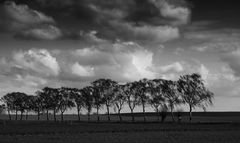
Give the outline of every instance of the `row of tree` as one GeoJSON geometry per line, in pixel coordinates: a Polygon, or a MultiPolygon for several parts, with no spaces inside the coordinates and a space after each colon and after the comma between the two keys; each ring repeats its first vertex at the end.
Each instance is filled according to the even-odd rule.
{"type": "Polygon", "coordinates": [[[192,121],[192,109],[196,107],[202,107],[205,109],[207,106],[212,104],[213,93],[208,90],[204,85],[204,82],[199,74],[193,73],[195,74],[180,76],[179,80],[175,81],[160,79],[155,79],[151,80],[145,79],[124,84],[120,84],[110,79],[99,79],[91,83],[91,86],[88,86],[81,89],[64,87],[60,88],[52,88],[46,87],[36,92],[36,95],[28,95],[24,93],[16,92],[6,94],[0,100],[5,104],[0,107],[5,108],[9,116],[9,120],[11,120],[11,112],[15,112],[17,121],[18,112],[20,112],[20,119],[21,121],[25,112],[27,120],[28,116],[28,112],[32,112],[37,113],[38,121],[41,114],[46,113],[47,117],[47,120],[49,120],[48,116],[50,112],[54,114],[54,119],[56,122],[56,114],[60,113],[62,122],[64,113],[69,109],[76,107],[79,121],[80,121],[80,113],[84,108],[88,114],[88,120],[90,120],[90,115],[94,107],[97,112],[97,120],[100,121],[99,111],[105,106],[107,110],[108,121],[110,121],[110,108],[113,107],[116,109],[119,116],[119,120],[122,121],[121,112],[125,104],[128,105],[132,116],[132,121],[134,121],[134,111],[135,107],[140,106],[142,107],[144,121],[146,121],[145,112],[145,108],[150,105],[156,112],[158,116],[158,120],[160,120],[161,110],[168,108],[171,113],[172,119],[174,121],[173,111],[176,105],[187,104],[189,107],[189,120],[192,121]]]}

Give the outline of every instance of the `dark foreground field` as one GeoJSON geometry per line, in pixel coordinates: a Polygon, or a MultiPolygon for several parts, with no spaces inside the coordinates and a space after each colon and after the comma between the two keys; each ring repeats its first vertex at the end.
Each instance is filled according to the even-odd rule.
{"type": "Polygon", "coordinates": [[[240,139],[240,123],[214,123],[208,124],[204,123],[182,124],[174,124],[166,123],[168,124],[152,123],[121,123],[123,124],[117,123],[61,123],[61,124],[41,122],[22,122],[20,123],[12,122],[4,126],[1,125],[0,134],[0,142],[3,143],[101,143],[134,143],[132,142],[141,143],[156,143],[160,142],[173,143],[239,143],[240,139]]]}
{"type": "MultiPolygon", "coordinates": [[[[58,123],[42,121],[10,121],[0,122],[0,143],[102,143],[166,143],[240,143],[240,123],[238,122],[239,116],[236,114],[231,113],[221,117],[220,115],[212,114],[212,116],[203,116],[202,114],[198,114],[195,118],[193,123],[181,122],[183,123],[161,123],[150,121],[146,123],[140,122],[141,118],[138,116],[138,122],[134,123],[129,122],[129,121],[122,123],[113,122],[109,123],[103,121],[99,123],[93,122],[88,123],[86,122],[66,121],[62,123],[58,121],[58,123]],[[212,119],[220,119],[215,121],[212,119]],[[210,119],[210,122],[206,121],[210,119]]],[[[148,117],[149,121],[151,119],[156,119],[153,117],[148,117]]]]}

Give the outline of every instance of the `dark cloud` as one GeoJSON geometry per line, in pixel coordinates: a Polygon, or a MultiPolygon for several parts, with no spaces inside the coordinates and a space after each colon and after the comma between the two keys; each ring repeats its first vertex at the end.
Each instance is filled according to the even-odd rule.
{"type": "MultiPolygon", "coordinates": [[[[28,26],[34,22],[38,24],[42,22],[50,23],[54,26],[56,22],[61,27],[60,31],[66,31],[63,37],[78,39],[76,35],[81,31],[85,33],[92,31],[96,31],[99,37],[106,39],[117,40],[117,39],[129,41],[154,41],[163,42],[174,39],[179,37],[179,31],[178,26],[187,24],[190,18],[191,12],[185,0],[130,0],[126,1],[122,0],[70,0],[66,1],[52,0],[51,1],[45,0],[33,0],[31,1],[16,1],[17,5],[13,2],[5,2],[5,7],[10,4],[10,6],[19,9],[21,15],[17,15],[14,20],[25,20],[20,22],[20,23],[28,26]]],[[[47,32],[43,28],[45,34],[39,35],[40,31],[38,27],[31,28],[20,32],[17,37],[20,37],[26,39],[48,39],[46,38],[42,38],[42,35],[49,35],[45,33],[53,33],[51,30],[47,32]],[[36,29],[39,31],[36,34],[36,29]]],[[[8,18],[10,15],[7,7],[8,18]]],[[[53,40],[58,38],[49,38],[53,40]]]]}
{"type": "Polygon", "coordinates": [[[22,39],[28,39],[32,40],[30,39],[37,40],[51,40],[60,39],[58,38],[62,37],[62,33],[60,29],[52,25],[43,25],[29,29],[18,32],[15,36],[15,38],[22,39]]]}
{"type": "Polygon", "coordinates": [[[240,22],[239,18],[240,8],[239,1],[235,0],[227,0],[229,1],[223,0],[212,0],[207,2],[200,0],[188,0],[193,4],[192,13],[192,21],[205,21],[207,20],[216,21],[217,23],[211,26],[211,29],[216,28],[227,28],[225,27],[232,28],[239,28],[240,22]]]}
{"type": "Polygon", "coordinates": [[[7,26],[8,30],[15,31],[16,31],[29,28],[30,27],[32,27],[36,25],[46,24],[46,23],[50,24],[54,24],[55,22],[53,18],[44,14],[44,13],[34,10],[30,8],[26,5],[18,5],[14,2],[5,2],[3,6],[2,5],[2,10],[3,20],[2,20],[5,24],[5,29],[7,26]]]}
{"type": "Polygon", "coordinates": [[[28,5],[22,4],[15,4],[17,3],[11,1],[7,1],[0,7],[4,8],[2,10],[2,14],[3,18],[1,23],[0,21],[1,29],[5,29],[5,31],[9,31],[14,33],[16,38],[25,39],[34,39],[49,40],[53,40],[58,38],[61,37],[61,30],[54,26],[56,23],[54,19],[50,16],[47,15],[42,12],[35,10],[31,9],[28,5]]]}

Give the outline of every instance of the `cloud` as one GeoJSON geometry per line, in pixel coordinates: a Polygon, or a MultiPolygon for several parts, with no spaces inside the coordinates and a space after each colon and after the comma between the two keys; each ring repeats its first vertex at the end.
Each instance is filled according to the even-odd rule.
{"type": "Polygon", "coordinates": [[[71,50],[70,52],[72,59],[72,61],[76,64],[71,68],[75,71],[83,71],[75,73],[81,76],[87,75],[88,76],[94,76],[94,78],[111,78],[115,80],[126,81],[130,81],[142,78],[154,78],[156,74],[152,72],[148,69],[152,66],[153,58],[153,53],[147,50],[141,46],[133,42],[117,42],[119,43],[112,44],[105,47],[92,47],[74,50],[71,50]]]}
{"type": "Polygon", "coordinates": [[[94,68],[89,66],[83,66],[78,63],[74,63],[76,64],[73,64],[71,69],[73,74],[74,74],[81,77],[90,77],[95,75],[94,70],[94,68]]]}
{"type": "Polygon", "coordinates": [[[16,66],[21,69],[33,71],[42,75],[49,76],[58,76],[60,71],[60,68],[58,63],[55,57],[52,56],[47,50],[43,49],[31,49],[27,51],[23,51],[15,52],[13,56],[13,62],[14,66],[16,66]]]}
{"type": "MultiPolygon", "coordinates": [[[[42,32],[44,28],[41,28],[41,32],[37,25],[45,23],[53,25],[56,27],[55,23],[59,24],[66,38],[87,42],[90,40],[102,42],[102,39],[113,41],[115,41],[119,39],[123,41],[146,42],[156,42],[160,43],[179,38],[180,34],[178,26],[187,24],[191,15],[191,11],[184,0],[178,0],[182,2],[173,2],[166,0],[128,0],[130,1],[116,0],[108,1],[104,0],[100,1],[96,0],[79,0],[81,1],[69,0],[68,2],[52,0],[51,2],[44,0],[33,0],[33,1],[18,5],[13,2],[6,2],[6,9],[8,17],[13,17],[10,22],[19,24],[19,27],[24,26],[24,31],[20,35],[24,38],[28,38],[30,37],[42,39],[42,35],[46,35],[46,31],[42,32]],[[30,9],[27,5],[31,6],[34,5],[36,9],[43,11],[41,12],[30,9]],[[40,33],[41,36],[36,36],[36,33],[40,33]],[[52,17],[45,14],[51,13],[52,17]],[[29,25],[34,25],[33,27],[29,27],[29,25]],[[66,22],[62,20],[66,18],[66,22]]],[[[56,39],[50,36],[46,39],[56,39]]]]}
{"type": "Polygon", "coordinates": [[[19,75],[20,74],[16,75],[16,82],[20,82],[18,83],[23,85],[21,86],[35,87],[39,87],[39,86],[47,84],[47,80],[42,78],[29,75],[25,76],[19,75]]]}
{"type": "Polygon", "coordinates": [[[207,68],[202,64],[201,65],[199,71],[199,72],[202,77],[202,79],[206,81],[207,80],[208,80],[209,73],[209,69],[207,68]]]}
{"type": "Polygon", "coordinates": [[[16,4],[16,3],[12,1],[8,1],[4,3],[2,12],[3,18],[1,23],[0,21],[1,28],[5,29],[5,31],[9,31],[14,33],[14,37],[18,38],[19,39],[25,39],[46,40],[53,40],[58,39],[62,37],[62,33],[60,29],[59,28],[55,26],[56,22],[52,17],[48,16],[41,12],[36,10],[34,10],[28,7],[28,5],[22,4],[16,4]]]}
{"type": "Polygon", "coordinates": [[[155,78],[155,73],[150,70],[153,60],[153,53],[141,46],[134,42],[120,42],[120,41],[114,44],[106,44],[95,46],[90,47],[86,47],[82,49],[74,49],[58,50],[58,52],[53,52],[49,50],[43,49],[35,49],[23,50],[17,51],[13,53],[13,57],[9,58],[2,58],[0,66],[1,67],[0,74],[7,77],[15,77],[14,81],[15,80],[24,84],[24,80],[30,86],[45,85],[52,81],[56,80],[63,83],[70,82],[74,82],[91,81],[95,79],[102,78],[109,78],[113,79],[117,81],[130,81],[137,80],[143,78],[155,78]]]}
{"type": "Polygon", "coordinates": [[[3,57],[0,61],[0,80],[2,80],[5,82],[0,86],[2,87],[6,87],[4,91],[0,92],[7,93],[5,92],[21,91],[26,92],[32,94],[37,90],[44,87],[45,86],[50,86],[54,87],[59,81],[59,77],[61,74],[61,69],[60,65],[57,60],[48,50],[42,49],[32,49],[28,50],[22,50],[16,51],[11,54],[10,53],[11,57],[3,57]]]}
{"type": "Polygon", "coordinates": [[[239,46],[240,48],[240,42],[236,42],[231,40],[225,40],[227,41],[219,42],[215,41],[209,42],[204,43],[199,45],[193,46],[190,48],[192,49],[199,52],[210,52],[225,53],[227,52],[236,50],[239,46]]]}
{"type": "Polygon", "coordinates": [[[112,19],[124,19],[122,18],[126,17],[127,13],[127,11],[124,11],[118,8],[107,9],[100,6],[99,5],[89,4],[89,8],[96,12],[97,12],[100,17],[97,18],[105,18],[100,16],[106,16],[112,19]]]}
{"type": "MultiPolygon", "coordinates": [[[[178,42],[189,44],[183,48],[188,48],[195,51],[202,52],[206,52],[225,53],[234,50],[236,50],[240,45],[239,39],[240,37],[240,31],[237,29],[226,28],[224,29],[210,29],[209,25],[206,25],[204,29],[193,29],[187,30],[183,35],[183,36],[185,38],[178,42]]],[[[199,27],[198,23],[197,25],[193,25],[193,27],[199,27]]]]}
{"type": "Polygon", "coordinates": [[[98,25],[103,26],[105,29],[98,29],[100,35],[108,39],[114,40],[119,39],[125,41],[132,41],[141,43],[148,42],[155,42],[159,43],[168,41],[179,38],[180,34],[178,26],[180,25],[184,25],[188,23],[191,15],[191,10],[186,6],[175,4],[174,5],[168,1],[158,0],[160,1],[154,0],[139,1],[131,0],[127,2],[119,0],[113,0],[115,1],[108,2],[104,1],[96,3],[94,1],[88,5],[98,14],[96,16],[98,25]]]}
{"type": "Polygon", "coordinates": [[[228,52],[221,57],[221,60],[227,63],[229,66],[233,71],[235,75],[235,76],[240,77],[240,48],[237,49],[229,52],[228,52]]]}
{"type": "Polygon", "coordinates": [[[77,32],[65,31],[64,31],[62,35],[62,39],[69,39],[78,40],[83,42],[87,44],[88,45],[94,45],[108,43],[108,41],[99,37],[98,38],[98,33],[100,32],[93,30],[91,30],[86,32],[82,30],[81,30],[77,32]]]}
{"type": "Polygon", "coordinates": [[[80,31],[79,35],[84,38],[84,40],[88,42],[101,43],[106,42],[106,41],[98,37],[97,38],[97,33],[99,32],[92,30],[94,31],[87,32],[89,33],[85,33],[82,31],[80,31]]]}
{"type": "Polygon", "coordinates": [[[186,24],[190,21],[190,17],[191,13],[190,9],[187,7],[178,6],[170,4],[167,0],[150,0],[150,2],[152,2],[159,10],[162,16],[166,18],[174,19],[172,23],[174,25],[181,25],[186,24]]]}
{"type": "Polygon", "coordinates": [[[78,60],[81,64],[82,65],[94,65],[92,66],[99,65],[113,65],[115,62],[113,56],[109,51],[104,52],[94,47],[90,47],[90,48],[77,49],[77,50],[72,51],[72,54],[76,60],[78,60]]]}
{"type": "MultiPolygon", "coordinates": [[[[153,58],[153,53],[150,52],[146,50],[140,50],[138,51],[137,51],[133,53],[132,54],[132,64],[136,67],[137,71],[140,75],[141,77],[148,78],[155,78],[155,73],[154,73],[149,70],[152,66],[153,58]]],[[[133,75],[135,72],[134,70],[133,75]]]]}
{"type": "Polygon", "coordinates": [[[51,24],[55,23],[54,19],[53,18],[46,15],[41,12],[34,10],[33,10],[26,5],[22,4],[21,5],[17,5],[16,3],[11,1],[7,1],[4,5],[4,11],[6,15],[5,16],[6,20],[9,22],[7,26],[12,29],[18,30],[21,29],[29,28],[31,26],[39,24],[47,24],[45,23],[51,24]]]}
{"type": "Polygon", "coordinates": [[[182,64],[178,62],[175,62],[175,63],[168,65],[160,67],[159,68],[160,71],[163,72],[172,72],[170,71],[180,72],[184,71],[182,64]]]}
{"type": "Polygon", "coordinates": [[[187,61],[179,61],[171,63],[167,65],[158,65],[154,64],[151,69],[151,71],[156,73],[156,77],[159,77],[165,79],[177,80],[179,77],[180,76],[186,74],[197,73],[201,74],[202,78],[207,82],[208,82],[210,73],[209,69],[203,64],[197,61],[194,61],[191,60],[187,61]]]}
{"type": "Polygon", "coordinates": [[[168,26],[146,26],[148,25],[140,26],[135,26],[129,23],[120,23],[116,21],[112,21],[111,24],[114,27],[116,36],[119,37],[123,37],[123,40],[127,41],[132,40],[143,42],[150,41],[160,42],[164,42],[172,40],[180,37],[179,29],[177,28],[172,27],[168,26]]]}
{"type": "Polygon", "coordinates": [[[62,34],[61,30],[56,27],[52,25],[43,25],[43,26],[30,29],[22,31],[18,33],[17,32],[16,38],[23,39],[27,39],[44,40],[55,40],[60,38],[61,36],[62,38],[62,34]]]}

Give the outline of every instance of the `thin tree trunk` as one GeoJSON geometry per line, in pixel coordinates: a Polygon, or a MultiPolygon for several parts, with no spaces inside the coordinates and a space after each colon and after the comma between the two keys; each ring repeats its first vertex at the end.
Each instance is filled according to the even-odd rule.
{"type": "Polygon", "coordinates": [[[15,120],[17,120],[17,112],[19,111],[16,110],[15,120]]]}
{"type": "Polygon", "coordinates": [[[158,108],[156,108],[157,117],[157,121],[160,122],[160,114],[158,108]]]}
{"type": "Polygon", "coordinates": [[[56,122],[57,121],[56,116],[56,109],[54,109],[54,114],[53,112],[54,116],[54,121],[56,122]]]}
{"type": "Polygon", "coordinates": [[[111,118],[110,120],[110,115],[109,106],[107,106],[107,110],[108,118],[108,122],[110,122],[111,118]]]}
{"type": "Polygon", "coordinates": [[[119,121],[122,122],[121,112],[120,108],[118,111],[119,121]]]}
{"type": "Polygon", "coordinates": [[[21,111],[20,120],[22,120],[23,115],[23,111],[21,111]]]}
{"type": "Polygon", "coordinates": [[[28,120],[28,111],[26,111],[26,120],[28,120]]]}
{"type": "Polygon", "coordinates": [[[49,121],[49,117],[48,113],[49,111],[47,109],[47,121],[49,121]]]}
{"type": "Polygon", "coordinates": [[[142,104],[143,110],[144,122],[146,122],[145,109],[145,104],[144,103],[142,104]]]}
{"type": "Polygon", "coordinates": [[[61,121],[63,122],[64,121],[63,114],[65,112],[61,112],[61,121]]]}
{"type": "Polygon", "coordinates": [[[190,109],[189,116],[189,122],[193,121],[192,120],[192,107],[193,106],[189,105],[190,109]]]}
{"type": "Polygon", "coordinates": [[[135,121],[134,116],[133,109],[131,109],[132,121],[133,123],[135,121]]]}
{"type": "Polygon", "coordinates": [[[40,119],[40,112],[38,108],[38,122],[40,119]]]}
{"type": "Polygon", "coordinates": [[[10,110],[8,108],[8,112],[9,120],[11,120],[10,110]]]}
{"type": "Polygon", "coordinates": [[[88,122],[90,122],[90,111],[88,111],[88,122]]]}
{"type": "Polygon", "coordinates": [[[172,121],[175,122],[175,120],[173,112],[173,107],[171,107],[171,113],[172,121]]]}
{"type": "Polygon", "coordinates": [[[80,110],[78,106],[77,110],[78,116],[78,121],[82,120],[80,118],[80,110]]]}
{"type": "Polygon", "coordinates": [[[99,107],[97,107],[97,121],[99,122],[100,121],[99,112],[99,107]]]}
{"type": "MultiPolygon", "coordinates": [[[[161,119],[162,117],[161,122],[163,123],[165,121],[167,114],[167,112],[163,111],[161,113],[161,119]]],[[[160,114],[160,113],[159,112],[159,114],[160,114]]]]}

